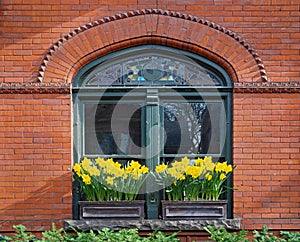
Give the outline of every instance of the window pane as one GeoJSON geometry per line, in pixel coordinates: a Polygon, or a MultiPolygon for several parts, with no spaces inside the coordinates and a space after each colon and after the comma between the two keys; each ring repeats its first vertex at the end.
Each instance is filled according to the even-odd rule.
{"type": "Polygon", "coordinates": [[[85,86],[117,86],[136,85],[140,86],[149,85],[170,85],[174,86],[181,85],[221,86],[223,85],[223,81],[220,76],[201,65],[196,60],[184,55],[174,53],[167,51],[151,49],[153,50],[136,51],[134,55],[129,56],[126,54],[104,61],[93,69],[86,78],[85,86]]]}
{"type": "Polygon", "coordinates": [[[85,121],[84,130],[85,150],[85,154],[90,155],[139,155],[141,152],[141,107],[137,104],[110,104],[104,103],[102,104],[85,104],[84,113],[85,121]]]}
{"type": "Polygon", "coordinates": [[[164,106],[164,126],[165,132],[164,143],[165,141],[164,150],[165,154],[221,154],[222,139],[223,133],[219,130],[224,127],[224,114],[221,103],[211,103],[207,104],[203,103],[166,103],[164,106]]]}

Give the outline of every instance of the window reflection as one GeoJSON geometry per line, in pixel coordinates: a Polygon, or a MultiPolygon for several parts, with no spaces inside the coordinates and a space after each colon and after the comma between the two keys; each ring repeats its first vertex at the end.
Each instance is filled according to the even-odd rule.
{"type": "Polygon", "coordinates": [[[91,155],[95,154],[106,155],[136,155],[140,154],[141,140],[141,110],[138,104],[85,104],[85,153],[91,155]],[[114,119],[117,119],[112,128],[112,116],[117,105],[118,107],[118,112],[114,119]],[[129,118],[127,113],[131,113],[132,110],[133,115],[129,118]]]}
{"type": "Polygon", "coordinates": [[[164,117],[165,139],[164,154],[203,154],[207,153],[210,144],[211,138],[211,124],[210,115],[208,109],[208,105],[203,103],[169,103],[164,105],[164,117]]]}

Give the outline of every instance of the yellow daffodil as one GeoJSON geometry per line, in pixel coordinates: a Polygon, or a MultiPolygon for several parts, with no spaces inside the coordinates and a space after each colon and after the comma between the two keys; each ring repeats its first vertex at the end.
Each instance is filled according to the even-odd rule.
{"type": "Polygon", "coordinates": [[[176,168],[174,167],[172,167],[168,169],[168,174],[169,172],[170,176],[176,179],[178,179],[184,174],[179,172],[178,172],[176,168]]]}
{"type": "Polygon", "coordinates": [[[202,167],[204,162],[204,159],[200,158],[198,158],[194,161],[196,166],[198,166],[202,167]]]}
{"type": "Polygon", "coordinates": [[[92,176],[99,176],[100,174],[100,170],[95,166],[90,166],[88,170],[89,175],[92,176]]]}
{"type": "Polygon", "coordinates": [[[231,173],[233,169],[232,166],[233,165],[227,165],[225,169],[224,170],[227,175],[230,171],[231,173]]]}
{"type": "Polygon", "coordinates": [[[140,172],[140,174],[145,174],[149,172],[149,168],[143,165],[139,170],[140,172]]]}
{"type": "Polygon", "coordinates": [[[90,185],[91,183],[91,177],[90,176],[86,174],[82,174],[82,178],[83,182],[87,185],[90,185]]]}
{"type": "Polygon", "coordinates": [[[190,159],[186,157],[183,157],[181,161],[183,165],[188,166],[190,163],[190,159]]]}
{"type": "Polygon", "coordinates": [[[187,176],[183,175],[178,179],[181,180],[185,180],[187,178],[185,177],[187,176]]]}
{"type": "Polygon", "coordinates": [[[164,164],[157,166],[154,170],[159,174],[156,174],[167,186],[165,190],[167,198],[170,200],[180,200],[184,199],[189,200],[196,200],[200,198],[217,200],[222,193],[224,188],[223,184],[229,176],[226,175],[233,170],[232,165],[227,165],[227,162],[213,162],[212,156],[207,156],[203,158],[196,158],[191,161],[188,157],[184,157],[179,161],[175,160],[169,168],[164,164]]]}
{"type": "Polygon", "coordinates": [[[158,166],[156,166],[155,170],[157,173],[161,173],[165,171],[167,169],[167,165],[163,164],[162,164],[158,166]]]}
{"type": "Polygon", "coordinates": [[[107,168],[106,172],[107,170],[107,174],[108,173],[112,175],[115,175],[120,174],[120,168],[118,168],[112,165],[111,165],[107,168]]]}
{"type": "MultiPolygon", "coordinates": [[[[223,184],[229,176],[228,173],[232,172],[234,168],[226,162],[220,162],[214,163],[211,155],[203,158],[196,158],[192,160],[184,156],[180,161],[175,160],[171,165],[163,164],[156,166],[155,170],[156,174],[154,174],[158,179],[162,179],[162,184],[166,184],[166,194],[169,200],[196,200],[200,198],[205,199],[217,199],[223,188],[223,184]]],[[[78,178],[88,200],[114,199],[119,200],[123,198],[131,200],[135,199],[149,172],[149,168],[138,161],[132,160],[125,165],[119,162],[115,161],[112,158],[106,159],[100,158],[95,159],[83,158],[81,163],[73,165],[73,173],[77,180],[78,178]],[[113,187],[123,191],[121,192],[113,191],[113,187]]]]}
{"type": "Polygon", "coordinates": [[[79,177],[81,174],[81,166],[77,163],[76,163],[73,168],[73,169],[79,177]]]}
{"type": "Polygon", "coordinates": [[[106,180],[107,184],[112,185],[113,185],[114,181],[113,177],[110,177],[110,176],[106,178],[106,180]]]}
{"type": "Polygon", "coordinates": [[[183,165],[181,162],[175,160],[172,164],[172,167],[179,167],[183,165]]]}
{"type": "Polygon", "coordinates": [[[215,167],[215,165],[212,160],[212,157],[205,156],[204,160],[204,164],[205,168],[209,171],[213,171],[215,167]]]}
{"type": "Polygon", "coordinates": [[[206,178],[209,182],[212,178],[212,175],[208,173],[207,175],[206,173],[206,178]]]}
{"type": "Polygon", "coordinates": [[[126,200],[131,200],[135,199],[148,174],[149,168],[144,165],[142,165],[137,161],[132,161],[125,166],[122,165],[122,163],[115,161],[112,158],[106,159],[99,157],[95,159],[83,158],[80,164],[75,164],[73,168],[73,173],[75,178],[78,179],[88,201],[104,200],[103,201],[110,199],[115,200],[120,200],[124,198],[126,200]],[[118,191],[114,191],[113,187],[118,189],[118,191]]]}
{"type": "Polygon", "coordinates": [[[125,170],[126,172],[126,173],[130,174],[133,173],[134,169],[130,166],[127,166],[125,170]]]}
{"type": "Polygon", "coordinates": [[[116,169],[114,173],[115,177],[119,178],[124,176],[124,172],[125,174],[124,169],[120,168],[121,169],[116,169]]]}
{"type": "Polygon", "coordinates": [[[89,171],[88,170],[90,167],[92,163],[91,160],[85,157],[81,162],[82,167],[85,171],[89,171]]]}
{"type": "Polygon", "coordinates": [[[191,175],[194,179],[198,178],[201,174],[202,170],[199,166],[191,166],[186,170],[186,174],[189,175],[191,175]]]}
{"type": "Polygon", "coordinates": [[[223,163],[218,162],[215,167],[215,171],[218,172],[219,172],[223,171],[224,165],[223,167],[223,163]]]}
{"type": "Polygon", "coordinates": [[[142,166],[141,165],[139,162],[132,160],[130,164],[130,166],[134,169],[138,169],[142,166]]]}
{"type": "Polygon", "coordinates": [[[221,173],[219,178],[221,179],[219,180],[222,180],[226,178],[226,174],[225,176],[223,173],[221,173]]]}
{"type": "Polygon", "coordinates": [[[118,169],[120,169],[122,165],[120,163],[116,162],[114,162],[113,165],[115,167],[118,169]]]}

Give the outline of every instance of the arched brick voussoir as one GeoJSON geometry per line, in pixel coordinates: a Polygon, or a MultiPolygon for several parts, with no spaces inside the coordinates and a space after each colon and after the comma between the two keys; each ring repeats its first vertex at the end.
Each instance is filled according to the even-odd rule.
{"type": "Polygon", "coordinates": [[[217,24],[198,17],[177,12],[157,9],[145,9],[141,10],[132,11],[100,19],[87,24],[74,30],[55,43],[48,51],[44,57],[40,67],[38,79],[41,82],[71,82],[77,71],[83,66],[93,60],[111,52],[137,45],[144,44],[159,44],[178,48],[199,54],[222,66],[230,75],[234,82],[263,82],[268,80],[264,66],[259,56],[256,52],[245,40],[235,33],[217,24]]]}

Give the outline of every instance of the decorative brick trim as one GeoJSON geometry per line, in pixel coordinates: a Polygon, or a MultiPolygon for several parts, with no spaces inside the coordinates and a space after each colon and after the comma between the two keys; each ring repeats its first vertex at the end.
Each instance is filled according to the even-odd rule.
{"type": "MultiPolygon", "coordinates": [[[[128,19],[132,17],[145,16],[152,15],[175,18],[186,21],[187,28],[192,27],[192,23],[196,23],[223,34],[231,39],[238,45],[245,49],[254,61],[252,65],[247,64],[249,59],[245,60],[244,67],[240,66],[242,70],[244,68],[249,71],[240,74],[243,78],[264,82],[268,81],[266,71],[263,62],[253,47],[243,38],[236,33],[215,23],[202,18],[187,14],[178,13],[180,12],[158,9],[145,9],[141,10],[136,10],[118,14],[96,20],[75,29],[56,42],[48,51],[44,57],[39,70],[38,81],[44,82],[46,70],[50,62],[52,62],[51,68],[53,69],[49,74],[48,78],[52,78],[58,81],[66,80],[70,76],[69,82],[72,77],[67,74],[62,74],[71,70],[74,66],[79,67],[78,62],[82,64],[81,57],[87,62],[87,55],[91,59],[96,57],[100,50],[112,51],[112,48],[108,48],[116,44],[120,44],[126,40],[119,37],[113,38],[100,43],[100,45],[96,45],[98,49],[93,49],[88,40],[88,36],[92,36],[98,31],[94,28],[98,28],[105,24],[110,24],[115,21],[128,19]],[[81,42],[80,47],[85,44],[89,47],[83,50],[82,49],[79,58],[77,53],[71,53],[72,49],[65,45],[68,41],[77,37],[78,42],[81,42]],[[88,32],[93,28],[95,32],[88,32]],[[77,36],[82,35],[82,40],[77,36]],[[56,60],[51,60],[55,56],[56,60]],[[56,69],[61,66],[60,70],[56,69]],[[69,52],[69,56],[66,55],[69,52]]],[[[185,37],[177,33],[173,33],[181,43],[182,47],[190,48],[189,44],[195,45],[195,48],[204,48],[208,52],[214,53],[215,55],[219,55],[219,59],[223,59],[229,63],[234,60],[236,61],[236,56],[239,55],[239,51],[232,54],[224,53],[218,54],[218,45],[214,46],[208,46],[212,43],[207,44],[205,40],[202,47],[201,43],[198,46],[198,40],[194,33],[189,32],[185,37]],[[222,54],[227,55],[224,59],[222,54]]],[[[162,41],[166,44],[179,44],[166,33],[158,33],[162,29],[156,29],[160,27],[155,27],[149,22],[149,30],[145,30],[142,34],[138,33],[131,34],[128,39],[132,45],[132,41],[146,36],[150,41],[152,37],[160,37],[168,39],[162,41]],[[160,36],[165,34],[167,36],[160,36]]],[[[204,36],[215,40],[219,37],[211,32],[204,36]]],[[[219,39],[218,41],[223,44],[225,39],[219,39]]],[[[154,22],[158,23],[159,19],[155,19],[154,22]]],[[[236,65],[243,65],[242,62],[236,65]]],[[[151,21],[146,18],[145,21],[151,21]]],[[[144,41],[142,44],[148,43],[144,41]]],[[[244,53],[240,53],[242,57],[244,53]]],[[[236,49],[234,47],[233,53],[236,49]]],[[[122,45],[128,44],[127,42],[122,45]]]]}
{"type": "Polygon", "coordinates": [[[71,93],[70,84],[66,83],[0,83],[0,94],[37,94],[35,93],[44,94],[69,94],[71,93]]]}
{"type": "MultiPolygon", "coordinates": [[[[70,83],[0,83],[0,94],[33,94],[37,93],[42,94],[71,94],[70,83]]],[[[261,83],[253,82],[245,82],[243,83],[234,83],[234,92],[237,93],[300,93],[300,82],[279,82],[275,83],[265,82],[261,83]]]]}
{"type": "Polygon", "coordinates": [[[278,82],[274,83],[266,82],[260,83],[250,82],[246,82],[244,83],[234,83],[234,92],[237,93],[300,93],[300,82],[278,82]]]}

